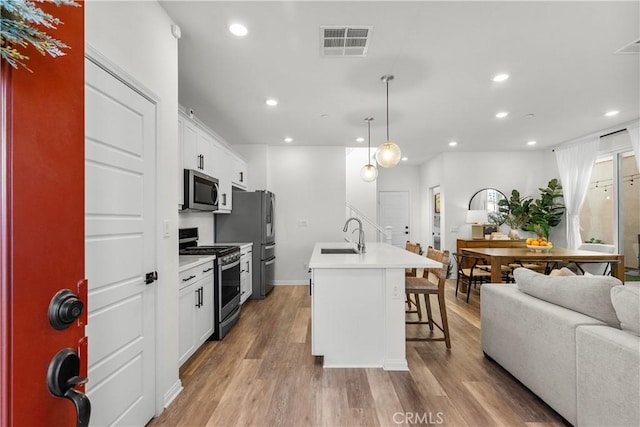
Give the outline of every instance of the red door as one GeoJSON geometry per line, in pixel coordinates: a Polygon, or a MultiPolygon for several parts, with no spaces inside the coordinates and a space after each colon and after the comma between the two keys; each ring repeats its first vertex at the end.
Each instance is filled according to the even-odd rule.
{"type": "MultiPolygon", "coordinates": [[[[59,351],[67,348],[79,353],[80,363],[79,376],[86,376],[86,342],[83,343],[86,308],[78,320],[72,321],[66,329],[58,330],[51,326],[48,313],[50,302],[58,290],[69,289],[86,305],[86,285],[84,279],[84,7],[57,6],[36,2],[38,6],[62,20],[57,30],[47,30],[72,48],[65,50],[66,56],[55,58],[41,55],[30,48],[27,64],[33,73],[23,69],[13,69],[3,62],[1,79],[2,151],[0,169],[2,176],[0,238],[0,375],[2,400],[0,410],[0,425],[25,426],[61,425],[71,426],[76,424],[76,410],[72,400],[56,397],[50,392],[47,379],[50,362],[59,351]]],[[[74,365],[70,358],[58,367],[61,372],[74,365]]],[[[78,305],[70,298],[65,301],[77,312],[78,305]]],[[[60,314],[71,307],[67,306],[53,312],[60,314]]]]}

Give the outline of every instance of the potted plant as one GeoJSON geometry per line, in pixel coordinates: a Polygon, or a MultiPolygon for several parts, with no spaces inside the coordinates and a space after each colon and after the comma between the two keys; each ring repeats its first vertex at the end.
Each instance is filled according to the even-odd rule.
{"type": "Polygon", "coordinates": [[[557,226],[561,221],[565,211],[562,189],[558,179],[554,179],[550,180],[546,188],[540,188],[540,197],[532,202],[529,207],[529,219],[526,226],[527,230],[534,232],[540,237],[547,239],[551,228],[557,226]]]}
{"type": "MultiPolygon", "coordinates": [[[[499,200],[500,211],[506,215],[505,223],[510,226],[512,230],[521,229],[535,233],[540,237],[547,239],[551,228],[556,226],[561,222],[565,209],[562,199],[563,195],[561,186],[558,179],[554,179],[550,180],[546,188],[539,188],[540,192],[540,197],[536,199],[529,197],[521,197],[518,190],[512,190],[510,199],[499,200]]],[[[510,237],[517,234],[517,230],[516,233],[510,233],[510,237]]]]}
{"type": "Polygon", "coordinates": [[[509,236],[512,239],[516,240],[520,238],[517,231],[519,229],[523,229],[529,218],[529,209],[531,202],[531,198],[521,198],[519,191],[514,189],[512,191],[509,199],[503,199],[498,202],[500,212],[504,217],[504,222],[510,227],[509,236]]]}

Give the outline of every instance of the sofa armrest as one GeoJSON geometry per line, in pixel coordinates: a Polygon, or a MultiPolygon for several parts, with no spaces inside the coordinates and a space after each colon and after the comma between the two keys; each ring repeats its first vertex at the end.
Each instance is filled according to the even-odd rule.
{"type": "Polygon", "coordinates": [[[578,426],[640,426],[640,338],[627,332],[606,326],[579,326],[576,331],[577,343],[577,388],[578,426]]]}
{"type": "Polygon", "coordinates": [[[481,285],[481,342],[483,351],[497,362],[570,422],[575,425],[577,421],[576,360],[576,328],[580,325],[604,325],[604,323],[587,316],[539,299],[519,291],[515,285],[493,284],[481,285]]]}

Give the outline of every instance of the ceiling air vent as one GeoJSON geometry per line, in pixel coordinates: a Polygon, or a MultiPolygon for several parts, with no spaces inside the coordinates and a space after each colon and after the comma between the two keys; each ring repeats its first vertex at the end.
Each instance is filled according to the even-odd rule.
{"type": "Polygon", "coordinates": [[[372,26],[320,26],[321,56],[365,56],[368,49],[372,30],[372,26]]]}
{"type": "Polygon", "coordinates": [[[640,39],[638,39],[626,45],[614,52],[616,54],[640,54],[640,39]]]}

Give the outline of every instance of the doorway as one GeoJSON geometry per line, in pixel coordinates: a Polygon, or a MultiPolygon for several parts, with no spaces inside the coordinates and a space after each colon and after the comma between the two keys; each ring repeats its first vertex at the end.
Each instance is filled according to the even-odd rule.
{"type": "Polygon", "coordinates": [[[385,228],[390,226],[392,231],[392,239],[391,244],[404,249],[406,241],[411,239],[409,207],[409,191],[379,191],[379,211],[380,225],[385,228]]]}
{"type": "Polygon", "coordinates": [[[437,186],[430,189],[430,202],[431,209],[430,209],[432,221],[431,245],[432,245],[434,249],[440,250],[442,245],[441,244],[441,195],[440,187],[437,186]]]}

